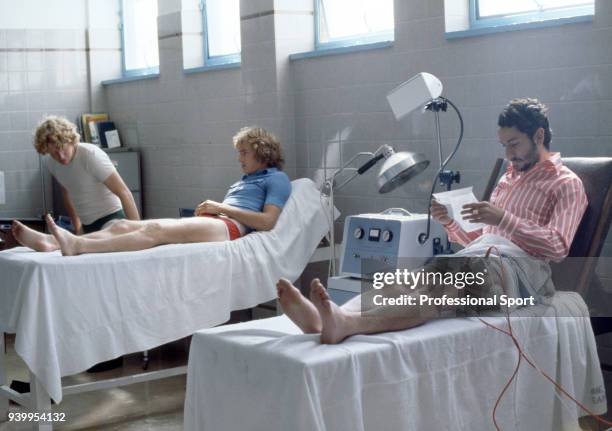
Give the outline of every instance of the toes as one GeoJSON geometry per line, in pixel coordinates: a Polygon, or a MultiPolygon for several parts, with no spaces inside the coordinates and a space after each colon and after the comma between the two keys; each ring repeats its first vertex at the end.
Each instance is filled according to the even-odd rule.
{"type": "Polygon", "coordinates": [[[317,286],[317,292],[323,300],[329,300],[330,298],[326,288],[320,283],[318,283],[317,286]]]}
{"type": "Polygon", "coordinates": [[[280,278],[277,283],[277,287],[287,287],[291,286],[291,285],[290,281],[285,278],[280,278]]]}
{"type": "Polygon", "coordinates": [[[54,223],[50,215],[48,214],[46,215],[45,216],[45,221],[49,229],[53,229],[54,225],[54,223]]]}

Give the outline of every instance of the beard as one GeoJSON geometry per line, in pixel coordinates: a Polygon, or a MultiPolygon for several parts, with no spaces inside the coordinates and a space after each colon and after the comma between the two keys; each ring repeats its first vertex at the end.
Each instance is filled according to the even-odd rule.
{"type": "Polygon", "coordinates": [[[529,153],[522,158],[513,158],[511,161],[519,172],[525,172],[531,169],[539,160],[539,154],[537,146],[533,140],[530,141],[532,145],[530,149],[529,153]],[[521,163],[518,165],[514,163],[521,163]]]}

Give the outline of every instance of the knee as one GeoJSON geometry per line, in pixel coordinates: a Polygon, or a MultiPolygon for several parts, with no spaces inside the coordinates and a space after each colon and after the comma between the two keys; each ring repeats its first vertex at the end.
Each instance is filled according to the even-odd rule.
{"type": "Polygon", "coordinates": [[[122,220],[116,220],[112,221],[109,227],[109,229],[111,232],[119,234],[128,232],[129,228],[129,221],[120,219],[122,220]]]}

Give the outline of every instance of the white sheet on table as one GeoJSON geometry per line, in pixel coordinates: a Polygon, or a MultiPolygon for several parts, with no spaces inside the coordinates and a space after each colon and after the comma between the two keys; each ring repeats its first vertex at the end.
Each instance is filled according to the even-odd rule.
{"type": "Polygon", "coordinates": [[[269,232],[256,232],[234,241],[163,246],[143,251],[62,257],[59,253],[36,253],[24,247],[0,252],[0,330],[17,333],[15,349],[57,403],[62,400],[61,377],[82,371],[96,363],[129,353],[148,349],[224,322],[232,310],[247,308],[276,298],[275,284],[280,276],[295,280],[302,272],[318,243],[328,230],[328,213],[324,212],[319,193],[312,181],[302,178],[293,182],[292,194],[274,229],[269,232]]]}
{"type": "MultiPolygon", "coordinates": [[[[196,333],[191,343],[185,411],[185,431],[230,431],[246,428],[253,431],[290,430],[294,431],[429,430],[494,430],[491,415],[497,397],[516,365],[517,353],[512,341],[506,336],[485,326],[475,318],[439,320],[405,331],[366,336],[355,336],[341,344],[332,346],[319,344],[317,335],[304,335],[285,316],[206,330],[196,333]]],[[[596,348],[586,306],[578,294],[563,292],[555,295],[552,301],[559,315],[586,316],[582,317],[528,317],[534,310],[518,309],[512,321],[514,330],[530,357],[587,406],[597,413],[606,412],[606,402],[596,348]]],[[[546,430],[577,429],[578,408],[570,402],[564,401],[569,411],[562,407],[551,384],[524,363],[515,382],[499,406],[497,417],[504,430],[546,430]]],[[[489,317],[488,322],[504,326],[505,318],[489,317]]]]}

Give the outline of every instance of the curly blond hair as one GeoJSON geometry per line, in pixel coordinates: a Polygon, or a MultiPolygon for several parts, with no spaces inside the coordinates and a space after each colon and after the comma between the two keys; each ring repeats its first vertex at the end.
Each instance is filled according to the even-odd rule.
{"type": "Polygon", "coordinates": [[[71,122],[65,118],[57,116],[46,116],[37,127],[35,133],[34,145],[38,153],[43,154],[47,154],[49,150],[49,146],[53,145],[61,148],[65,145],[76,145],[80,139],[76,126],[71,122]]]}
{"type": "Polygon", "coordinates": [[[261,127],[252,126],[242,128],[233,138],[234,147],[245,145],[254,150],[255,154],[255,159],[260,162],[266,164],[267,167],[275,167],[282,170],[284,162],[281,145],[276,136],[261,127]]]}

